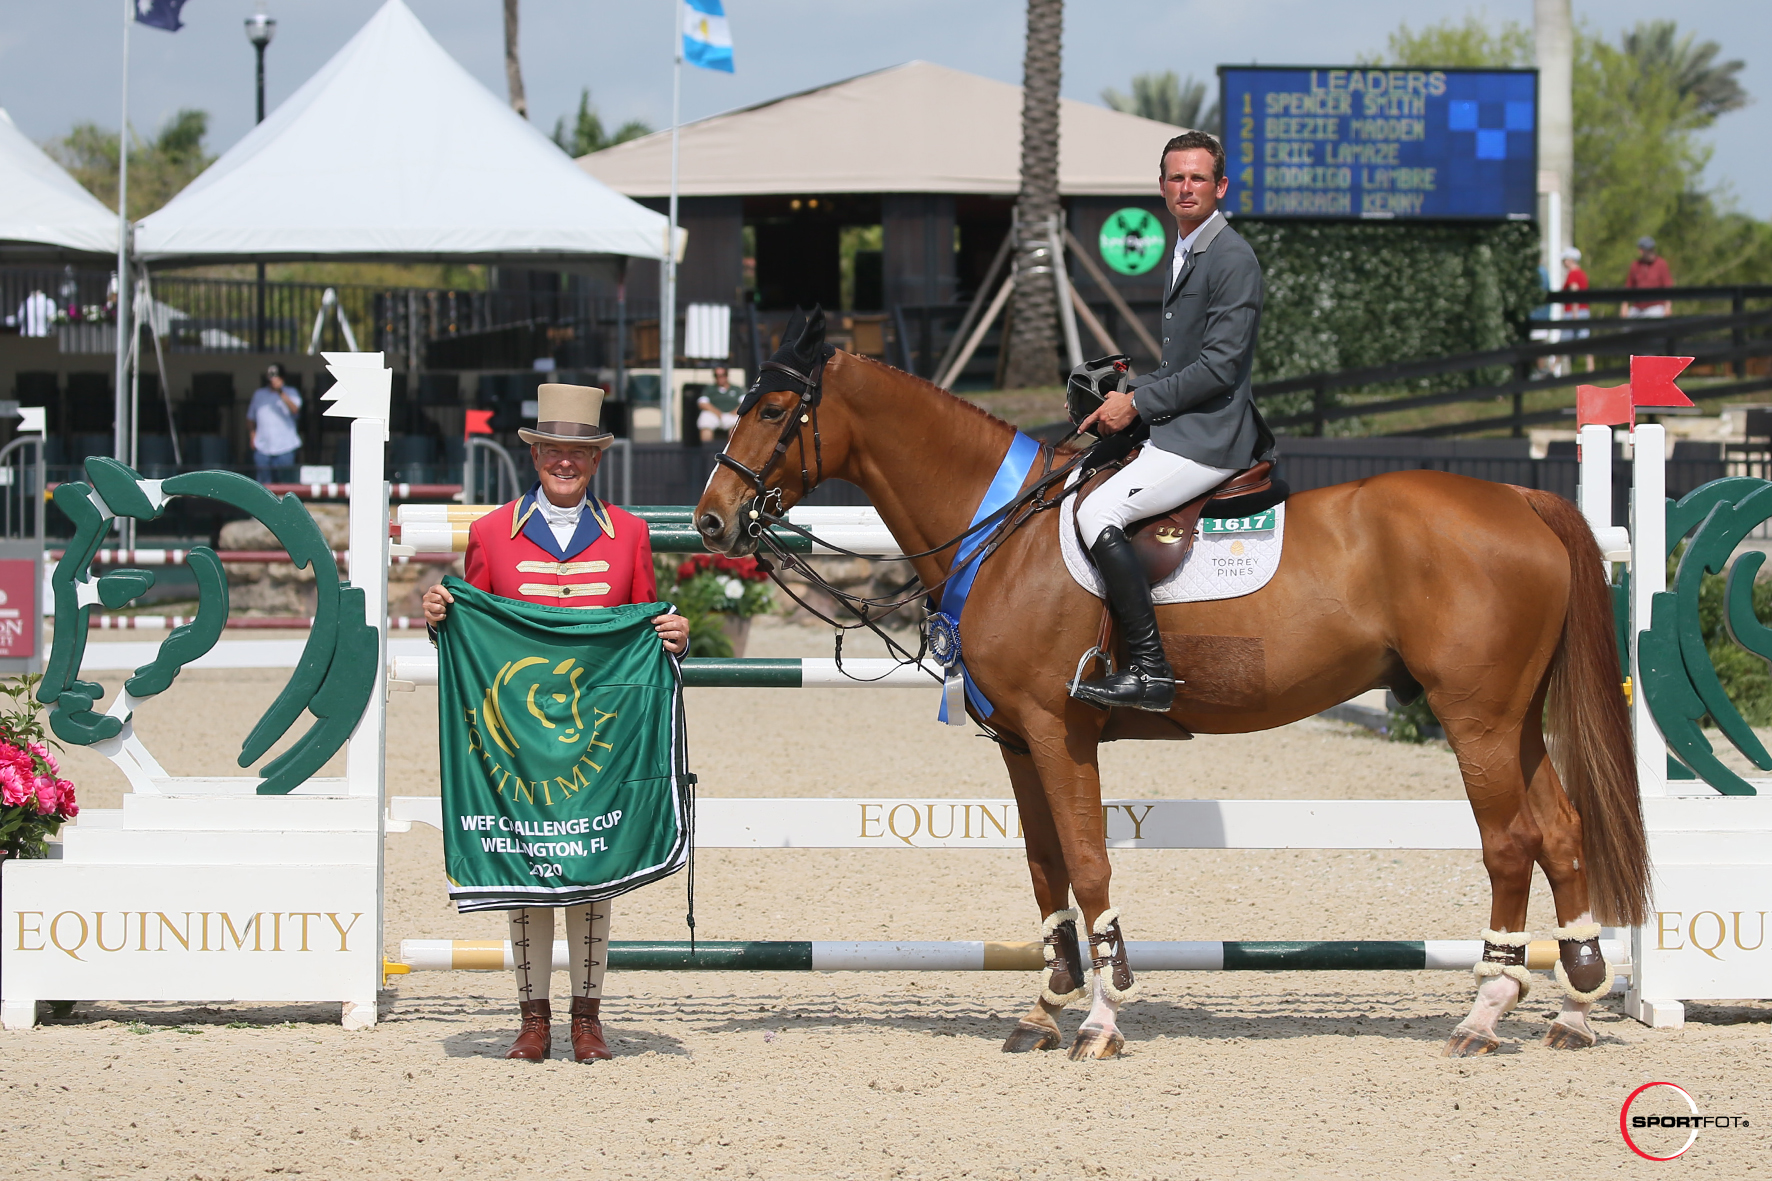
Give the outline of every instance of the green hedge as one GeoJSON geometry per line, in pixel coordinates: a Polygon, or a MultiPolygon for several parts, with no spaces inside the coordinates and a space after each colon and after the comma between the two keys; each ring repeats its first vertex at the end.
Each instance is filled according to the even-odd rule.
{"type": "MultiPolygon", "coordinates": [[[[1265,300],[1254,380],[1258,381],[1503,347],[1523,339],[1530,310],[1539,302],[1539,235],[1534,222],[1418,223],[1239,221],[1236,229],[1252,245],[1264,269],[1265,300]]],[[[1297,406],[1273,406],[1276,414],[1308,406],[1309,394],[1296,398],[1297,406]]],[[[1472,374],[1470,385],[1495,379],[1495,375],[1472,374]]]]}

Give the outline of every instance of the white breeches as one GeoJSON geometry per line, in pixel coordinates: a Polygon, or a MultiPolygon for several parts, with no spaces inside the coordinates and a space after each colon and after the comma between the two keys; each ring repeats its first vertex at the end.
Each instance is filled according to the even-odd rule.
{"type": "Polygon", "coordinates": [[[1239,470],[1214,467],[1160,449],[1148,442],[1139,455],[1096,488],[1077,510],[1079,530],[1087,545],[1092,546],[1107,526],[1125,527],[1136,521],[1166,513],[1220,485],[1239,470]]]}
{"type": "MultiPolygon", "coordinates": [[[[573,997],[601,998],[607,959],[611,904],[606,901],[565,907],[565,936],[569,957],[568,965],[573,997]]],[[[521,1001],[548,999],[551,975],[555,908],[529,907],[509,911],[509,937],[512,944],[516,982],[521,1001]]]]}

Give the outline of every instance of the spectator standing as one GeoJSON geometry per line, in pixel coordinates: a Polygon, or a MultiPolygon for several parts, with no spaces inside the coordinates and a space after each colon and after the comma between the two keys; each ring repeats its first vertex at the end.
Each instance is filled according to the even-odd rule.
{"type": "MultiPolygon", "coordinates": [[[[1581,251],[1577,248],[1570,246],[1561,253],[1565,266],[1565,281],[1562,288],[1563,292],[1584,291],[1589,289],[1590,283],[1588,275],[1580,265],[1581,251]]],[[[1591,314],[1590,305],[1584,304],[1564,304],[1567,318],[1580,319],[1589,319],[1591,314]]]]}
{"type": "MultiPolygon", "coordinates": [[[[1563,292],[1586,291],[1590,286],[1589,276],[1580,264],[1581,251],[1571,245],[1561,253],[1565,266],[1565,281],[1562,288],[1563,292]]],[[[1582,320],[1591,319],[1590,304],[1564,304],[1564,318],[1582,320]]],[[[1583,328],[1564,334],[1570,339],[1587,339],[1590,330],[1583,328]]],[[[1585,366],[1588,371],[1593,370],[1593,359],[1591,355],[1585,358],[1585,366]]]]}
{"type": "Polygon", "coordinates": [[[287,469],[294,466],[297,452],[302,443],[296,424],[296,417],[302,405],[300,393],[286,385],[280,366],[273,364],[268,367],[265,374],[266,384],[255,391],[249,404],[248,417],[256,479],[262,484],[270,484],[277,475],[287,475],[287,469]]]}
{"type": "MultiPolygon", "coordinates": [[[[1631,263],[1624,286],[1633,289],[1671,288],[1674,284],[1669,266],[1665,259],[1657,254],[1655,239],[1645,235],[1638,241],[1639,257],[1631,263]]],[[[1671,301],[1629,303],[1623,310],[1624,317],[1652,318],[1669,316],[1673,310],[1671,301]]]]}
{"type": "Polygon", "coordinates": [[[736,409],[743,397],[743,391],[729,383],[729,372],[726,366],[717,366],[714,370],[714,381],[697,400],[698,412],[697,424],[702,442],[712,442],[715,438],[715,432],[721,430],[729,432],[737,425],[736,409]]]}
{"type": "Polygon", "coordinates": [[[59,309],[52,297],[40,290],[34,290],[22,302],[16,314],[16,322],[21,335],[31,337],[47,337],[53,329],[59,309]]]}

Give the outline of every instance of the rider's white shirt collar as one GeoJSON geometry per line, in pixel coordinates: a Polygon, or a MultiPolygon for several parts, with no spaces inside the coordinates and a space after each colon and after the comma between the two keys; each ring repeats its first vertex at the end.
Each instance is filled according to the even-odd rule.
{"type": "Polygon", "coordinates": [[[1215,209],[1212,215],[1200,223],[1195,230],[1177,242],[1172,260],[1171,289],[1176,284],[1197,239],[1212,221],[1222,216],[1220,211],[1215,209]]]}

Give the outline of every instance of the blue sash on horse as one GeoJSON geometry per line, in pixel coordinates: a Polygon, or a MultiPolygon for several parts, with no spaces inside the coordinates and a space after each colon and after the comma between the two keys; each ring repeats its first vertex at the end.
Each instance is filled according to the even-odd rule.
{"type": "MultiPolygon", "coordinates": [[[[1039,452],[1039,441],[1018,431],[973,516],[971,526],[975,527],[1012,501],[1018,495],[1039,452]]],[[[943,588],[940,605],[941,613],[950,617],[957,632],[967,598],[978,571],[977,557],[980,549],[994,531],[994,527],[986,527],[965,537],[957,546],[952,574],[943,588]]],[[[990,717],[995,709],[966,674],[962,658],[959,663],[967,699],[982,717],[990,717]]],[[[938,716],[939,721],[961,724],[961,719],[949,717],[948,699],[944,693],[938,716]]]]}

